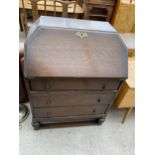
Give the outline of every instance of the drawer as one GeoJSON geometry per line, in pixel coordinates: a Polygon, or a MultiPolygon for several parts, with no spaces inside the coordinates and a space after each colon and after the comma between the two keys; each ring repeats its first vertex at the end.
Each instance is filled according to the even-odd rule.
{"type": "Polygon", "coordinates": [[[42,93],[36,93],[32,95],[30,93],[30,101],[34,108],[35,107],[53,107],[58,106],[56,107],[65,106],[80,106],[91,105],[95,105],[110,104],[116,92],[110,92],[112,93],[106,92],[105,93],[99,92],[97,94],[97,91],[91,92],[83,92],[79,91],[79,92],[72,91],[69,91],[65,92],[60,92],[42,93]]]}
{"type": "Polygon", "coordinates": [[[34,117],[40,118],[47,117],[56,117],[71,116],[88,115],[102,114],[106,111],[107,105],[101,105],[97,106],[86,106],[70,107],[61,107],[45,108],[35,108],[34,111],[34,117]]]}
{"type": "Polygon", "coordinates": [[[30,79],[30,89],[34,91],[43,91],[60,90],[105,90],[118,89],[120,82],[120,80],[118,79],[105,79],[95,78],[89,79],[85,78],[81,79],[75,78],[33,78],[35,79],[30,79]]]}

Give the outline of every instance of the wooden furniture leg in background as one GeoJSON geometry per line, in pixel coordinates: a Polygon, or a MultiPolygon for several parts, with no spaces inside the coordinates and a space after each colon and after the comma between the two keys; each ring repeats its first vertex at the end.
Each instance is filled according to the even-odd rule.
{"type": "Polygon", "coordinates": [[[126,109],[122,122],[123,124],[125,122],[132,111],[133,107],[131,108],[126,108],[126,109]]]}
{"type": "Polygon", "coordinates": [[[27,20],[27,16],[25,8],[24,0],[22,0],[22,10],[19,11],[20,15],[19,13],[20,17],[20,20],[22,28],[25,34],[25,36],[27,36],[28,30],[27,20]]]}
{"type": "Polygon", "coordinates": [[[20,16],[22,27],[25,34],[25,36],[27,36],[28,30],[28,28],[26,18],[24,14],[22,13],[21,12],[20,16]]]}
{"type": "MultiPolygon", "coordinates": [[[[135,57],[133,56],[132,57],[128,57],[128,78],[125,82],[121,88],[121,89],[118,94],[115,100],[115,106],[118,108],[124,108],[126,109],[123,120],[122,121],[123,124],[127,119],[132,110],[135,106],[135,57]]],[[[131,56],[132,55],[134,55],[132,50],[131,54],[132,52],[131,56]]]]}
{"type": "MultiPolygon", "coordinates": [[[[19,15],[19,21],[20,31],[23,32],[22,22],[21,21],[21,17],[19,15]]],[[[19,12],[19,14],[20,14],[20,13],[19,12]]]]}

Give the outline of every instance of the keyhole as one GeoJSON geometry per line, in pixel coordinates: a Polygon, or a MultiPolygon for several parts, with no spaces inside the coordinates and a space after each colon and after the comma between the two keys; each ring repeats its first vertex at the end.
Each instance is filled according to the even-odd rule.
{"type": "Polygon", "coordinates": [[[93,109],[93,113],[97,112],[95,111],[97,110],[93,109]]]}
{"type": "Polygon", "coordinates": [[[99,98],[98,97],[97,102],[101,102],[101,99],[99,98]]]}

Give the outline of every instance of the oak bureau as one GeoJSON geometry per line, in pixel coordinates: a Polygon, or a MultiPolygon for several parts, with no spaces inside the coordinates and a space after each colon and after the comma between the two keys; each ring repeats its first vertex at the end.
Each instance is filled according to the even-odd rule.
{"type": "Polygon", "coordinates": [[[26,84],[29,96],[32,114],[33,115],[32,122],[34,129],[39,129],[40,126],[45,124],[84,121],[95,121],[100,124],[104,121],[108,110],[112,104],[119,90],[124,81],[128,76],[128,52],[125,45],[113,27],[108,22],[102,22],[54,17],[41,16],[32,26],[29,32],[25,45],[24,75],[26,80],[26,84]]]}

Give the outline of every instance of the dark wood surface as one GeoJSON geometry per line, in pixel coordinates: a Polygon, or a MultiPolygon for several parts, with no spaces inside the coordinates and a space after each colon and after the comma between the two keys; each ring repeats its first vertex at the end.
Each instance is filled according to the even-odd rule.
{"type": "Polygon", "coordinates": [[[68,106],[67,108],[67,106],[61,107],[44,108],[40,108],[34,109],[34,117],[39,117],[37,118],[42,117],[40,118],[44,117],[48,118],[49,117],[60,116],[58,117],[69,116],[88,115],[91,115],[100,114],[104,113],[107,106],[107,105],[90,106],[90,105],[88,106],[77,106],[75,107],[71,106],[73,107],[68,106]]]}
{"type": "Polygon", "coordinates": [[[23,103],[28,102],[28,97],[25,84],[24,80],[23,71],[21,60],[23,59],[24,55],[24,49],[22,45],[20,48],[19,46],[19,103],[23,103]]]}
{"type": "Polygon", "coordinates": [[[115,95],[116,93],[115,91],[111,92],[103,92],[105,93],[98,91],[77,91],[70,91],[69,93],[66,91],[57,91],[53,92],[54,91],[47,93],[41,93],[33,94],[33,92],[30,96],[30,102],[34,103],[33,104],[33,107],[39,108],[42,107],[57,107],[68,106],[72,106],[76,107],[77,106],[94,105],[101,105],[105,104],[110,103],[110,102],[115,95]]]}
{"type": "MultiPolygon", "coordinates": [[[[102,23],[103,27],[103,31],[98,32],[91,30],[90,31],[74,29],[68,29],[66,24],[66,29],[55,28],[50,27],[50,25],[46,27],[42,26],[41,22],[40,25],[38,20],[36,23],[35,31],[27,40],[25,45],[26,49],[26,53],[25,54],[27,58],[25,62],[25,75],[28,77],[82,77],[86,78],[91,77],[121,77],[126,78],[128,73],[127,72],[127,64],[128,54],[127,49],[123,42],[120,39],[117,33],[109,32],[104,32],[104,22],[102,23]],[[85,33],[86,37],[81,38],[77,36],[77,32],[85,33]]],[[[63,19],[60,19],[58,25],[60,26],[65,24],[63,19]]],[[[67,22],[73,22],[71,18],[67,22]]],[[[87,20],[88,25],[91,24],[87,20]]],[[[45,18],[46,20],[46,16],[39,19],[45,18]]],[[[78,24],[76,27],[78,28],[78,24]]]]}
{"type": "Polygon", "coordinates": [[[72,116],[56,117],[51,117],[45,118],[47,117],[37,118],[33,117],[33,123],[36,124],[34,123],[39,122],[40,124],[41,126],[41,124],[45,125],[53,123],[64,123],[73,122],[71,123],[76,122],[76,123],[79,122],[85,121],[83,122],[95,120],[99,118],[105,118],[106,116],[106,114],[96,114],[94,115],[84,115],[72,116]]]}
{"type": "Polygon", "coordinates": [[[28,98],[26,89],[24,81],[23,74],[21,67],[20,60],[19,62],[19,103],[24,103],[28,101],[28,98]]]}
{"type": "Polygon", "coordinates": [[[125,45],[112,27],[108,23],[83,21],[79,20],[52,18],[41,17],[32,27],[29,33],[28,38],[25,44],[25,57],[24,70],[28,88],[31,107],[33,117],[31,122],[35,129],[39,129],[40,125],[53,123],[95,120],[99,125],[104,121],[108,110],[112,104],[121,85],[128,75],[127,64],[128,53],[125,45]],[[54,21],[56,22],[51,24],[50,21],[54,21]]]}
{"type": "Polygon", "coordinates": [[[36,91],[45,91],[62,90],[117,90],[119,86],[121,80],[113,78],[109,79],[97,78],[34,78],[29,80],[30,82],[30,86],[31,90],[36,91]]]}

